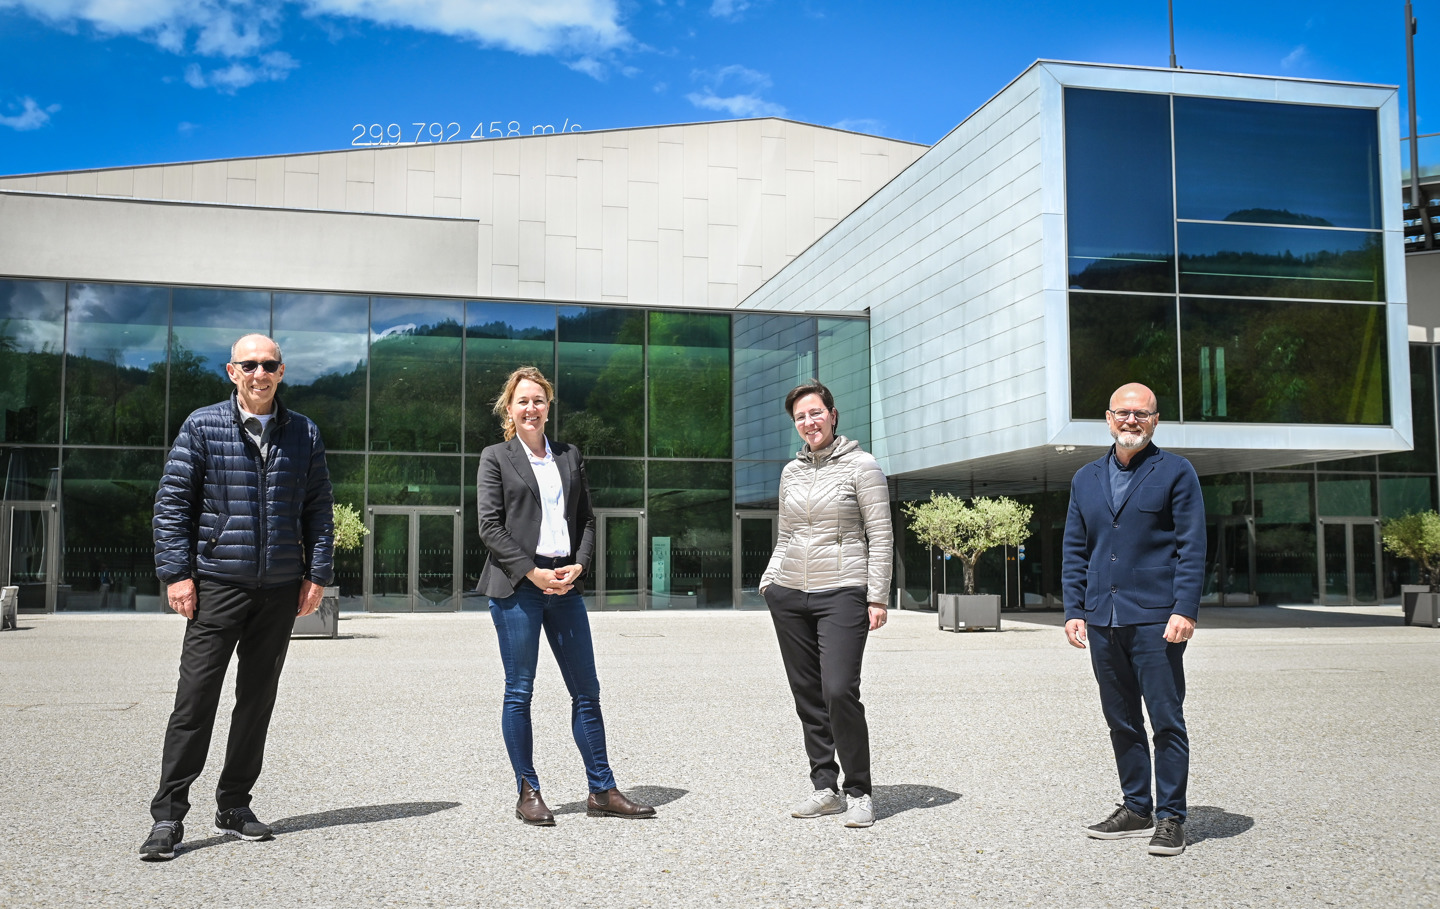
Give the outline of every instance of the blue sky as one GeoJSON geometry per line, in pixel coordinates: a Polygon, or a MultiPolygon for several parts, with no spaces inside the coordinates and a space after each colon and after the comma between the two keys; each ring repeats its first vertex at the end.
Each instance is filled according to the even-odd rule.
{"type": "MultiPolygon", "coordinates": [[[[406,142],[437,129],[446,139],[568,125],[586,130],[773,115],[932,144],[1037,58],[1164,66],[1169,55],[1165,0],[1010,0],[923,2],[900,0],[0,0],[0,173],[10,174],[347,148],[375,123],[385,135],[393,122],[406,142]]],[[[1403,0],[1174,0],[1179,64],[1198,69],[1396,84],[1404,83],[1403,0]]],[[[1440,131],[1440,0],[1417,0],[1421,133],[1440,131]]]]}

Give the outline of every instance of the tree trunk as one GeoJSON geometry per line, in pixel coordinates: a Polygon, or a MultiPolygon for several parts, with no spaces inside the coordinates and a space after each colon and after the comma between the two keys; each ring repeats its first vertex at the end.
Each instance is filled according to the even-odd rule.
{"type": "Polygon", "coordinates": [[[962,559],[964,570],[964,580],[967,595],[975,595],[975,566],[978,559],[978,555],[973,558],[966,558],[962,559]]]}

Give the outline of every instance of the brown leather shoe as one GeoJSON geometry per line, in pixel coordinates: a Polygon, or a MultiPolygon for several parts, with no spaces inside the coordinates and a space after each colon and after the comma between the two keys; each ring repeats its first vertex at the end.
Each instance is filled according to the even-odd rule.
{"type": "Polygon", "coordinates": [[[528,825],[541,826],[555,826],[555,818],[544,802],[539,792],[532,788],[528,781],[522,781],[521,790],[515,813],[516,817],[528,825]]]}
{"type": "Polygon", "coordinates": [[[630,801],[617,787],[600,793],[591,793],[587,799],[587,815],[593,817],[608,816],[626,818],[654,818],[656,813],[653,807],[630,801]]]}

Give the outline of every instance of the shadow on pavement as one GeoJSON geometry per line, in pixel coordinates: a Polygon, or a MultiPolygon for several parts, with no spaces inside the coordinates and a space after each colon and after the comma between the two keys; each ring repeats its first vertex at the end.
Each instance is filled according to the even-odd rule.
{"type": "MultiPolygon", "coordinates": [[[[1199,628],[1278,628],[1351,628],[1396,627],[1404,625],[1399,606],[1381,607],[1329,607],[1294,605],[1237,606],[1201,605],[1199,628]]],[[[1063,612],[1015,611],[1002,612],[1002,627],[1012,622],[1045,625],[1061,629],[1065,622],[1063,612]]]]}
{"type": "MultiPolygon", "coordinates": [[[[270,824],[277,837],[301,831],[419,817],[458,807],[462,803],[450,801],[397,803],[338,809],[281,819],[270,824]]],[[[230,836],[215,835],[201,840],[185,840],[182,852],[187,853],[234,841],[230,836]]],[[[203,827],[208,828],[210,822],[206,821],[203,827]]]]}
{"type": "MultiPolygon", "coordinates": [[[[621,787],[621,792],[633,801],[658,808],[676,801],[688,794],[689,790],[667,787],[642,785],[633,787],[621,787]]],[[[586,800],[563,804],[551,810],[554,815],[583,814],[586,810],[586,800]]]]}
{"type": "Polygon", "coordinates": [[[876,820],[882,820],[913,809],[926,809],[939,807],[953,803],[961,797],[958,793],[932,786],[915,784],[899,784],[874,786],[872,794],[876,820]]]}
{"type": "Polygon", "coordinates": [[[1224,839],[1240,835],[1249,831],[1254,826],[1255,820],[1249,816],[1227,812],[1220,808],[1211,806],[1198,806],[1189,809],[1185,830],[1188,842],[1192,844],[1208,839],[1224,839]]]}

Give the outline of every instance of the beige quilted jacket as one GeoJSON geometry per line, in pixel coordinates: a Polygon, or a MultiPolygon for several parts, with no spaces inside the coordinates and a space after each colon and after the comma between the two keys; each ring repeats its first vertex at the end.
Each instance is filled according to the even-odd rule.
{"type": "Polygon", "coordinates": [[[892,530],[886,479],[875,458],[861,449],[856,442],[840,435],[827,448],[812,452],[805,446],[783,470],[780,484],[778,542],[760,584],[761,592],[771,583],[808,592],[847,587],[866,587],[868,601],[889,604],[893,551],[892,530]]]}

